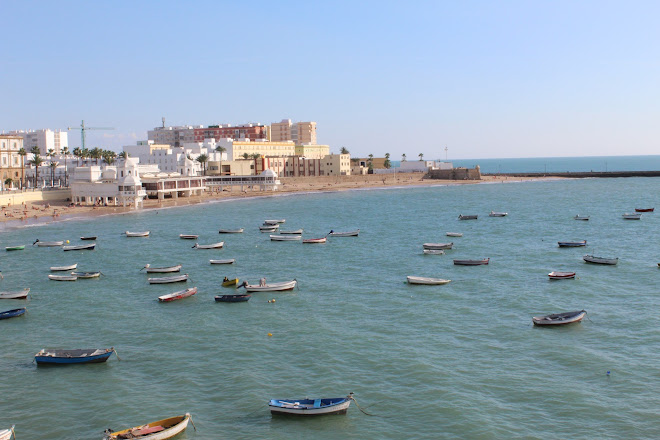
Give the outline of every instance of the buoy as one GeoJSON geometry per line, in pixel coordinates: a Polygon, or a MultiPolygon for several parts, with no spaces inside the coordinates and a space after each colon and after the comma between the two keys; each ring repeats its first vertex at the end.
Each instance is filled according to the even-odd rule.
{"type": "Polygon", "coordinates": [[[272,301],[274,304],[276,300],[273,298],[272,301]]]}
{"type": "Polygon", "coordinates": [[[606,375],[607,373],[608,377],[610,375],[610,371],[607,371],[606,375]]]}
{"type": "Polygon", "coordinates": [[[268,336],[271,337],[272,335],[272,333],[268,333],[268,336]]]}
{"type": "Polygon", "coordinates": [[[66,240],[66,243],[68,244],[71,242],[68,240],[66,240]]]}

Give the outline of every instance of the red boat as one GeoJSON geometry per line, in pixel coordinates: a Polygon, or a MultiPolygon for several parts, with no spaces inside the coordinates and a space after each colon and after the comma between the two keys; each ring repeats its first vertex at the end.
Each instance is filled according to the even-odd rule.
{"type": "Polygon", "coordinates": [[[654,210],[654,208],[635,208],[635,211],[638,212],[653,212],[654,210]]]}
{"type": "Polygon", "coordinates": [[[180,291],[165,295],[158,297],[159,302],[169,302],[189,297],[197,293],[197,288],[193,287],[180,291]]]}
{"type": "Polygon", "coordinates": [[[560,272],[554,271],[548,274],[550,280],[571,279],[575,278],[576,274],[575,272],[560,272]]]}

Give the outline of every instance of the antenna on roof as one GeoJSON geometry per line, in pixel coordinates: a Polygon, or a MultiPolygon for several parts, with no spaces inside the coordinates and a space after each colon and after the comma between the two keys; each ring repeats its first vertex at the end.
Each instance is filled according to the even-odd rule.
{"type": "Polygon", "coordinates": [[[162,117],[162,127],[165,128],[165,117],[162,117]]]}

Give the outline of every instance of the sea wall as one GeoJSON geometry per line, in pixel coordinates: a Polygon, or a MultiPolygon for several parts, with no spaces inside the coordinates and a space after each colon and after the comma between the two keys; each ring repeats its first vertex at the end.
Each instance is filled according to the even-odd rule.
{"type": "Polygon", "coordinates": [[[609,171],[607,172],[572,172],[556,173],[557,172],[542,173],[484,173],[484,175],[497,176],[520,177],[533,177],[537,178],[548,177],[579,178],[607,178],[630,177],[660,177],[660,171],[609,171]]]}
{"type": "Polygon", "coordinates": [[[8,206],[19,205],[25,202],[35,202],[48,201],[52,202],[59,201],[65,201],[72,196],[70,189],[55,189],[53,190],[36,190],[14,191],[3,191],[0,195],[0,206],[8,206]]]}
{"type": "Polygon", "coordinates": [[[481,180],[481,175],[480,170],[478,165],[474,168],[456,168],[444,170],[431,170],[426,174],[424,178],[428,179],[451,180],[481,180]]]}

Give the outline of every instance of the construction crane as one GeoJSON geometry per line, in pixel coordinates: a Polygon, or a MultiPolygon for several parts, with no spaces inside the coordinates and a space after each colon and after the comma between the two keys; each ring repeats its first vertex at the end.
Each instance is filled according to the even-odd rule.
{"type": "Polygon", "coordinates": [[[82,119],[80,127],[67,127],[67,130],[78,129],[81,131],[81,149],[85,149],[85,145],[86,133],[87,130],[113,130],[116,128],[112,127],[86,127],[84,123],[84,119],[83,121],[82,119]]]}

